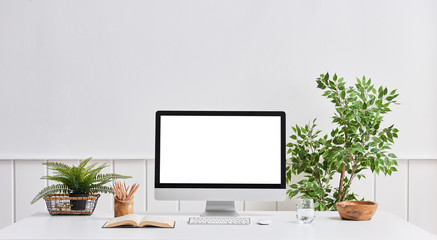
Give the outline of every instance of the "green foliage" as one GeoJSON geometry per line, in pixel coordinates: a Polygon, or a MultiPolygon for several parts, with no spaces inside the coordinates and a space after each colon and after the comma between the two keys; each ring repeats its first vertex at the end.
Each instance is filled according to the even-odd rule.
{"type": "Polygon", "coordinates": [[[295,184],[291,184],[287,194],[291,198],[298,195],[307,198],[313,198],[316,210],[335,210],[335,202],[358,199],[356,195],[349,190],[354,178],[360,179],[364,177],[362,170],[369,169],[377,174],[382,173],[390,175],[397,170],[396,155],[388,152],[397,137],[398,130],[392,125],[388,127],[382,128],[383,115],[391,111],[389,106],[398,103],[394,100],[398,95],[395,90],[391,91],[383,87],[375,88],[370,79],[358,79],[354,86],[346,87],[343,78],[339,78],[335,74],[331,80],[328,74],[321,74],[317,80],[318,88],[324,90],[323,96],[327,97],[335,106],[335,113],[332,119],[336,127],[330,133],[320,137],[321,130],[316,130],[316,119],[304,126],[293,126],[292,142],[287,144],[288,152],[291,156],[286,169],[287,179],[287,184],[290,184],[293,175],[303,175],[304,179],[295,184]],[[340,174],[340,179],[338,187],[332,187],[331,182],[335,174],[340,174]]]}
{"type": "Polygon", "coordinates": [[[56,193],[92,194],[97,193],[114,193],[110,187],[104,185],[116,179],[122,179],[131,178],[131,177],[112,173],[100,174],[101,171],[108,166],[106,163],[99,166],[97,166],[97,161],[87,166],[87,165],[92,158],[88,158],[83,161],[77,166],[69,166],[63,163],[57,162],[47,162],[42,164],[47,166],[49,170],[53,170],[55,175],[41,177],[41,179],[45,179],[53,181],[60,182],[60,184],[54,184],[43,189],[35,196],[31,203],[32,204],[45,196],[56,193]]]}

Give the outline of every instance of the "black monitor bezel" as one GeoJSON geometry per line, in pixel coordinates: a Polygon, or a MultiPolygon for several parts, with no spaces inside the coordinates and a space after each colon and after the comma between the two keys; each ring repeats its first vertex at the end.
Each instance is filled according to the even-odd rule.
{"type": "Polygon", "coordinates": [[[183,111],[161,110],[156,112],[155,133],[155,188],[203,188],[240,189],[285,189],[286,185],[285,174],[286,166],[286,158],[285,127],[285,112],[281,111],[183,111]],[[241,184],[217,183],[213,184],[209,183],[160,183],[160,136],[161,116],[279,116],[281,120],[281,184],[241,184]]]}

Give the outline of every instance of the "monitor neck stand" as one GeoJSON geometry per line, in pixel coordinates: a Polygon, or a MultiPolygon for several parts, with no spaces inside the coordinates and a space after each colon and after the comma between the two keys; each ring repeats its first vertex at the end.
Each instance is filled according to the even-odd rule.
{"type": "Polygon", "coordinates": [[[235,206],[235,202],[233,201],[207,201],[206,204],[205,213],[204,211],[201,215],[202,217],[211,216],[222,216],[237,217],[240,215],[236,213],[235,206]]]}

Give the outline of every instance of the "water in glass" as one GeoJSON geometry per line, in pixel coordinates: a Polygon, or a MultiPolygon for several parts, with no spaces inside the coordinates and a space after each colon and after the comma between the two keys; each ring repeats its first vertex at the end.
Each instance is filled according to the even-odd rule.
{"type": "Polygon", "coordinates": [[[296,216],[300,224],[301,223],[311,223],[314,219],[315,218],[314,207],[313,199],[298,199],[297,210],[297,212],[296,216]]]}
{"type": "Polygon", "coordinates": [[[315,216],[314,209],[297,209],[297,218],[300,223],[311,223],[313,220],[315,216]]]}

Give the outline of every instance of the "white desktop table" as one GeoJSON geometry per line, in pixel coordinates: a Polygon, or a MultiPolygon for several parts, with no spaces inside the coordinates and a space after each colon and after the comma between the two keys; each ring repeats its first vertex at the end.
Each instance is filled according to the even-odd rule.
{"type": "Polygon", "coordinates": [[[176,221],[175,228],[125,228],[105,229],[101,228],[104,223],[112,217],[112,213],[102,214],[95,214],[91,216],[51,216],[47,213],[38,213],[0,230],[0,239],[224,239],[228,240],[235,239],[285,239],[289,240],[318,239],[334,240],[351,239],[361,239],[365,240],[378,239],[412,239],[416,240],[437,239],[436,236],[393,215],[382,211],[377,211],[372,220],[368,221],[351,221],[341,220],[337,212],[316,212],[316,218],[312,224],[297,224],[295,216],[295,212],[285,211],[274,212],[270,211],[242,212],[241,215],[251,217],[251,224],[235,226],[225,225],[187,225],[188,217],[200,214],[198,213],[146,213],[156,215],[164,215],[170,217],[176,221]],[[271,218],[271,225],[256,225],[256,220],[261,218],[271,218]]]}

